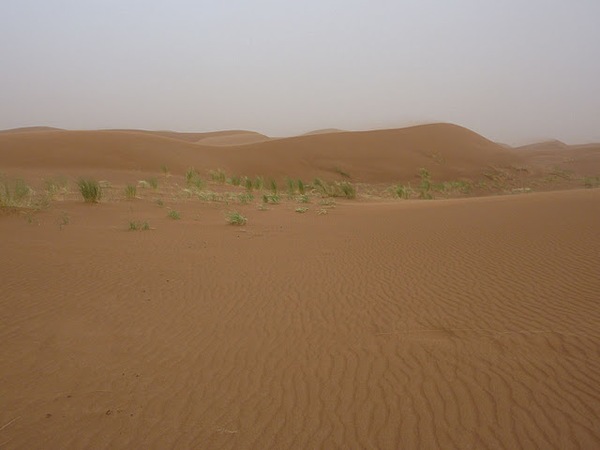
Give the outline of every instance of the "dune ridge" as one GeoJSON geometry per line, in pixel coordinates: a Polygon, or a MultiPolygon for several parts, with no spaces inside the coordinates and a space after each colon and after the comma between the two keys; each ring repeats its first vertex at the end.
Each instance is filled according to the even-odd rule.
{"type": "Polygon", "coordinates": [[[88,169],[92,168],[152,171],[164,164],[181,173],[191,166],[205,170],[221,168],[233,174],[266,175],[281,179],[286,176],[309,179],[319,176],[339,176],[339,172],[348,173],[353,180],[363,182],[393,182],[414,177],[420,167],[427,167],[438,180],[481,176],[482,171],[491,166],[518,165],[522,160],[518,154],[462,127],[448,124],[433,124],[400,129],[319,134],[269,140],[241,145],[213,146],[203,145],[203,141],[214,139],[229,139],[237,134],[206,137],[198,141],[198,135],[188,135],[183,140],[179,134],[130,131],[61,131],[9,134],[0,134],[0,156],[5,167],[60,167],[88,169]]]}

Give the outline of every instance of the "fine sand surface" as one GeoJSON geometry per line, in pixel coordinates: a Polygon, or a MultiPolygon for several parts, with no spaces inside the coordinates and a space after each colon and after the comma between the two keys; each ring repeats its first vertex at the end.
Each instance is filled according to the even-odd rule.
{"type": "Polygon", "coordinates": [[[35,190],[32,201],[18,207],[0,207],[0,341],[0,449],[289,449],[600,449],[600,185],[600,147],[545,143],[510,149],[456,125],[436,124],[393,130],[320,133],[276,140],[253,132],[180,133],[132,130],[70,131],[40,127],[0,132],[0,188],[18,189],[10,180],[21,178],[35,190]],[[281,203],[262,203],[269,188],[248,191],[232,182],[234,175],[279,180],[281,203]],[[75,183],[80,176],[103,180],[104,197],[99,204],[84,204],[75,183]],[[357,199],[323,197],[312,178],[319,176],[329,183],[355,183],[357,199]],[[306,196],[286,194],[282,180],[286,175],[306,180],[306,196]],[[417,177],[421,167],[431,172],[433,201],[419,200],[418,190],[430,187],[417,177]],[[229,226],[224,215],[234,209],[248,218],[246,226],[229,226]],[[194,166],[205,180],[201,189],[187,183],[184,173],[194,166]],[[394,198],[390,183],[409,183],[410,200],[394,198]],[[209,170],[223,169],[229,181],[210,180],[209,170]],[[130,223],[149,223],[149,231],[129,231],[130,223]],[[138,185],[135,198],[126,199],[125,185],[138,185]]]}

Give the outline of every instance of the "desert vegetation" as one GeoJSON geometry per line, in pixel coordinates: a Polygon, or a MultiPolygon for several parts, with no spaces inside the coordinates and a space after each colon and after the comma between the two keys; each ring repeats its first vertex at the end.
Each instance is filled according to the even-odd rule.
{"type": "Polygon", "coordinates": [[[93,179],[80,179],[77,184],[78,185],[79,191],[85,202],[90,203],[97,203],[101,200],[102,196],[102,189],[99,182],[93,179]]]}

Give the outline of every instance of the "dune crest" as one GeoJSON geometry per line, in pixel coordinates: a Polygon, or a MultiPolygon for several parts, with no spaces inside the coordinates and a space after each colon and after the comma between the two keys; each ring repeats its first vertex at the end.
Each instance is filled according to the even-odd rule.
{"type": "Polygon", "coordinates": [[[428,168],[436,179],[447,180],[465,177],[477,177],[490,166],[504,166],[520,164],[520,155],[466,129],[452,124],[432,124],[399,129],[307,135],[234,145],[236,139],[269,139],[262,135],[245,132],[189,133],[151,132],[134,130],[64,131],[0,134],[0,153],[5,165],[12,167],[65,167],[86,169],[95,168],[152,171],[164,164],[181,173],[190,166],[205,170],[221,168],[233,174],[264,175],[281,179],[287,176],[306,179],[337,176],[342,172],[349,175],[352,180],[362,182],[393,182],[414,178],[420,167],[428,168]]]}

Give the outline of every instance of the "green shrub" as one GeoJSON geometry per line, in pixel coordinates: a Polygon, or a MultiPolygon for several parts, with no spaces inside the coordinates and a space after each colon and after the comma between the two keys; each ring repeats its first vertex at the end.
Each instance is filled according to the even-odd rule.
{"type": "Polygon", "coordinates": [[[297,182],[298,190],[299,194],[304,195],[305,193],[305,186],[302,180],[300,178],[297,182]]]}
{"type": "Polygon", "coordinates": [[[125,195],[127,199],[135,199],[137,195],[137,187],[134,185],[132,185],[128,184],[125,188],[125,195]]]}
{"type": "Polygon", "coordinates": [[[398,186],[393,187],[393,192],[396,197],[403,199],[409,199],[411,195],[412,191],[412,189],[408,186],[400,185],[396,185],[398,186]]]}
{"type": "Polygon", "coordinates": [[[278,190],[278,187],[276,182],[274,179],[270,179],[268,185],[268,186],[272,193],[277,194],[278,190]]]}
{"type": "Polygon", "coordinates": [[[213,170],[209,171],[209,175],[212,181],[218,182],[224,184],[227,180],[225,172],[221,169],[216,169],[218,170],[213,170]]]}
{"type": "Polygon", "coordinates": [[[145,231],[150,230],[150,226],[148,222],[146,221],[130,221],[129,224],[129,231],[145,231]]]}
{"type": "Polygon", "coordinates": [[[591,188],[595,188],[600,187],[600,176],[595,176],[597,177],[584,177],[583,181],[584,183],[584,187],[589,189],[591,188]]]}
{"type": "Polygon", "coordinates": [[[422,167],[419,171],[420,182],[419,187],[419,198],[424,199],[433,199],[431,192],[432,185],[431,180],[431,175],[429,171],[422,167]]]}
{"type": "Polygon", "coordinates": [[[247,218],[240,214],[240,213],[236,211],[232,211],[227,213],[226,218],[227,222],[232,225],[245,225],[247,222],[247,218]]]}
{"type": "Polygon", "coordinates": [[[312,184],[313,189],[315,190],[323,196],[325,197],[329,196],[329,190],[327,185],[321,179],[317,178],[316,177],[312,184]]]}
{"type": "Polygon", "coordinates": [[[278,194],[274,193],[270,194],[263,194],[263,202],[265,203],[269,203],[276,204],[280,203],[280,198],[278,194]]]}
{"type": "Polygon", "coordinates": [[[345,197],[349,199],[355,199],[356,197],[356,190],[355,186],[351,183],[347,182],[342,182],[337,185],[345,197]]]}
{"type": "Polygon", "coordinates": [[[254,199],[254,195],[249,192],[245,192],[238,195],[238,199],[241,204],[246,204],[252,202],[254,199]]]}
{"type": "Polygon", "coordinates": [[[174,220],[179,220],[181,217],[180,213],[178,211],[174,210],[170,210],[168,214],[168,217],[174,220]]]}
{"type": "Polygon", "coordinates": [[[256,176],[254,182],[254,189],[259,190],[261,190],[264,186],[264,178],[260,176],[256,176]]]}
{"type": "Polygon", "coordinates": [[[68,180],[64,177],[56,177],[44,180],[44,188],[50,197],[50,198],[54,198],[58,194],[63,194],[63,195],[68,193],[68,180]]]}
{"type": "Polygon", "coordinates": [[[204,187],[204,183],[200,175],[196,170],[196,169],[192,167],[187,170],[185,174],[186,182],[187,187],[192,187],[197,189],[201,189],[204,187]]]}
{"type": "Polygon", "coordinates": [[[0,207],[7,208],[29,207],[32,205],[34,192],[22,179],[17,179],[12,183],[7,180],[0,179],[0,207]]]}
{"type": "Polygon", "coordinates": [[[92,203],[98,203],[102,196],[102,190],[100,186],[99,182],[93,179],[80,179],[77,184],[80,192],[85,202],[92,203]]]}
{"type": "Polygon", "coordinates": [[[287,178],[285,180],[288,196],[291,198],[294,194],[296,190],[295,182],[293,179],[287,178]]]}

